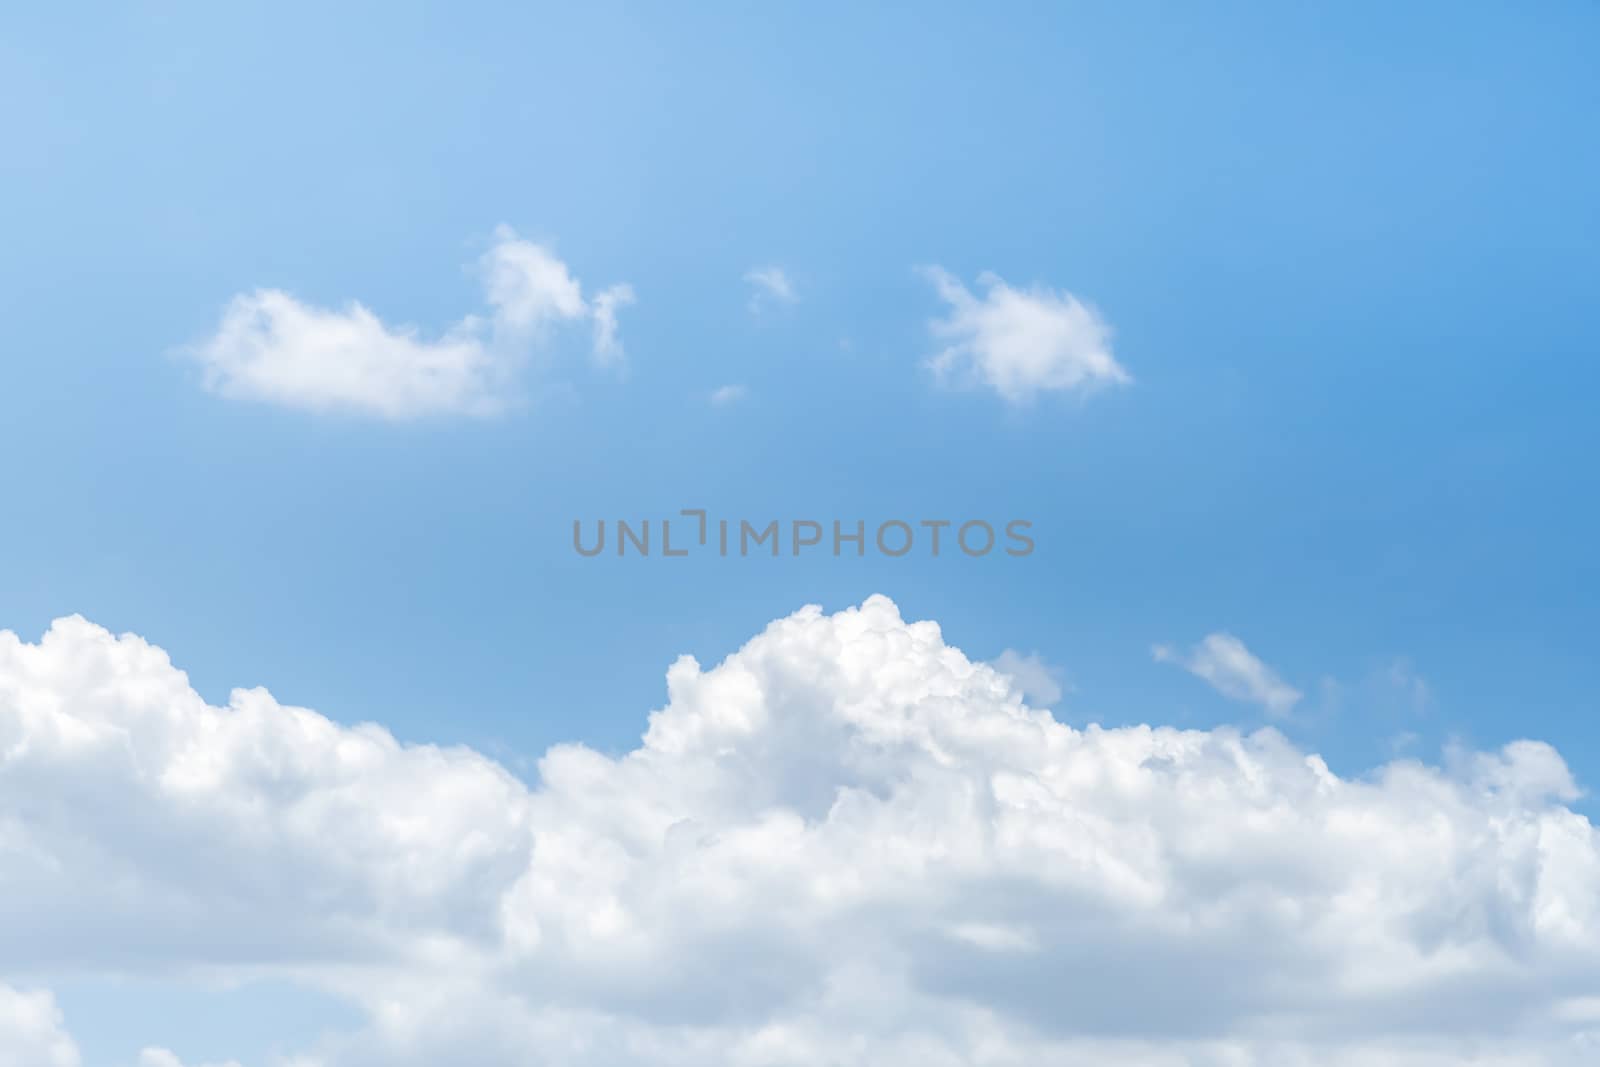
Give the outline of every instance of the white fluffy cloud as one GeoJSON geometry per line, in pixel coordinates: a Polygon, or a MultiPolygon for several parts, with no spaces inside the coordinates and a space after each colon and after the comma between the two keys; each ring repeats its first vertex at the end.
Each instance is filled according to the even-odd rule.
{"type": "Polygon", "coordinates": [[[500,227],[495,243],[478,264],[489,313],[467,316],[436,337],[425,337],[413,326],[390,326],[358,302],[337,310],[313,306],[277,289],[261,289],[232,298],[215,333],[183,351],[201,365],[207,386],[220,394],[316,411],[348,411],[395,419],[437,415],[485,416],[499,413],[516,401],[516,380],[531,351],[562,323],[592,322],[594,360],[613,365],[622,358],[616,311],[634,301],[632,288],[614,285],[588,300],[567,266],[549,250],[500,227]]]}
{"type": "Polygon", "coordinates": [[[1252,653],[1240,639],[1228,633],[1214,633],[1207,636],[1186,655],[1182,655],[1163,645],[1156,645],[1151,652],[1157,661],[1175,663],[1208,683],[1228,698],[1257,704],[1275,714],[1286,714],[1301,700],[1302,694],[1284,681],[1271,668],[1252,653]]]}
{"type": "Polygon", "coordinates": [[[931,323],[932,334],[945,345],[927,364],[940,380],[950,384],[987,386],[1011,403],[1026,403],[1041,391],[1086,392],[1098,387],[1131,383],[1131,377],[1111,354],[1111,327],[1090,307],[1070,293],[1038,286],[1025,290],[1013,288],[992,272],[979,275],[983,295],[977,296],[950,273],[934,266],[924,271],[947,306],[947,315],[931,323]]]}
{"type": "MultiPolygon", "coordinates": [[[[1204,1067],[1421,1067],[1591,1064],[1600,1017],[1600,839],[1570,804],[1577,788],[1554,750],[1528,740],[1439,769],[1403,761],[1344,779],[1273,731],[1070,728],[1025,705],[1009,679],[947,644],[935,623],[902,621],[892,602],[876,598],[833,616],[811,607],[776,622],[716,668],[680,659],[638,748],[617,757],[569,744],[547,751],[531,786],[470,750],[401,745],[377,726],[345,727],[251,689],[209,707],[157,647],[67,618],[34,645],[0,631],[0,977],[114,972],[278,975],[351,999],[371,1020],[362,1032],[306,1041],[304,1067],[525,1064],[530,1050],[573,1067],[723,1063],[743,1067],[1078,1063],[1204,1067]]],[[[150,1037],[182,1053],[181,1034],[150,1037]]]]}
{"type": "Polygon", "coordinates": [[[63,1028],[61,1014],[52,995],[46,991],[22,991],[0,983],[0,1062],[12,1067],[79,1067],[80,1057],[76,1045],[63,1028]]]}

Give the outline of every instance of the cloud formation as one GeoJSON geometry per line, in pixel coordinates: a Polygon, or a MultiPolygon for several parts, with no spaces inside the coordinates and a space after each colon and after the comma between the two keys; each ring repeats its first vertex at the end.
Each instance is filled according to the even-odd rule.
{"type": "MultiPolygon", "coordinates": [[[[1587,1065],[1600,1047],[1600,844],[1559,755],[1528,740],[1439,769],[1403,760],[1349,780],[1272,731],[1071,728],[1026,705],[1011,680],[946,643],[936,623],[907,621],[881,596],[832,616],[812,606],[777,621],[715,668],[680,658],[637,749],[614,757],[576,744],[550,748],[529,785],[473,751],[401,744],[378,726],[344,726],[251,689],[209,707],[157,647],[74,619],[59,620],[37,644],[0,631],[0,933],[6,973],[266,974],[308,984],[366,1007],[365,1030],[306,1040],[305,1067],[520,1066],[531,1050],[574,1067],[723,1063],[743,1067],[1076,1063],[1226,1067],[1587,1065]]],[[[182,1055],[181,1034],[150,1037],[182,1055]]]]}
{"type": "Polygon", "coordinates": [[[989,387],[1011,404],[1029,403],[1039,392],[1087,393],[1102,386],[1130,384],[1133,379],[1111,354],[1111,327],[1090,307],[1070,293],[1038,285],[1026,290],[1013,288],[992,272],[978,276],[982,294],[977,296],[949,272],[933,266],[923,270],[948,308],[945,316],[930,322],[931,333],[944,347],[927,362],[937,379],[949,385],[989,387]]]}
{"type": "Polygon", "coordinates": [[[1059,668],[1049,663],[1036,653],[1023,654],[1008,648],[992,661],[993,668],[999,673],[1010,678],[1023,698],[1031,704],[1041,707],[1051,707],[1063,697],[1065,684],[1063,673],[1059,668]]]}
{"type": "Polygon", "coordinates": [[[495,243],[477,264],[488,312],[466,316],[436,337],[425,337],[415,326],[387,324],[354,300],[341,309],[321,308],[276,289],[260,289],[233,297],[213,335],[182,350],[202,367],[206,387],[222,395],[319,412],[347,412],[397,419],[447,415],[483,417],[498,414],[517,402],[517,378],[533,350],[547,341],[555,327],[587,321],[593,325],[593,357],[600,365],[614,365],[623,359],[616,313],[635,299],[629,285],[613,286],[586,300],[579,282],[549,248],[520,238],[507,227],[497,229],[495,243]]]}
{"type": "Polygon", "coordinates": [[[768,303],[792,304],[798,301],[798,293],[791,279],[781,267],[773,265],[750,270],[745,276],[745,281],[750,284],[753,290],[749,305],[752,313],[758,312],[768,303]]]}
{"type": "Polygon", "coordinates": [[[48,991],[22,991],[0,982],[0,1062],[17,1067],[79,1067],[80,1056],[76,1045],[64,1029],[62,1017],[53,996],[48,991]]]}
{"type": "Polygon", "coordinates": [[[1287,714],[1302,699],[1302,694],[1284,681],[1267,665],[1253,654],[1240,639],[1228,633],[1214,633],[1207,636],[1185,656],[1164,645],[1156,645],[1151,652],[1158,662],[1174,663],[1205,681],[1222,694],[1232,699],[1257,704],[1274,714],[1287,714]]]}

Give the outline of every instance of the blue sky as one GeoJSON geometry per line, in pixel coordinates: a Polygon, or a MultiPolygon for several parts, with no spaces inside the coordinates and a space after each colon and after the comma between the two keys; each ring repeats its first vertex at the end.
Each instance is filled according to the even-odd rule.
{"type": "Polygon", "coordinates": [[[291,7],[13,15],[5,49],[8,383],[0,402],[11,464],[0,593],[9,626],[28,634],[68,611],[160,639],[211,697],[254,683],[343,718],[380,717],[408,737],[502,743],[521,752],[573,735],[631,744],[666,662],[682,650],[717,658],[764,621],[812,600],[836,608],[883,590],[981,655],[1027,645],[1070,671],[1083,716],[1238,715],[1149,662],[1148,645],[1231,628],[1302,687],[1408,658],[1437,693],[1432,723],[1489,742],[1532,731],[1582,758],[1595,705],[1596,429],[1592,425],[1597,144],[1584,119],[1597,82],[1583,61],[1596,13],[1575,3],[1520,14],[1478,6],[1118,10],[904,13],[561,10],[318,14],[291,7]],[[622,383],[556,357],[524,417],[392,425],[217,402],[168,351],[209,331],[231,294],[267,284],[328,305],[358,298],[387,319],[440,330],[475,302],[467,267],[502,221],[553,244],[583,278],[629,280],[640,298],[623,316],[631,373],[622,383]],[[939,393],[920,369],[937,303],[915,265],[1069,288],[1103,311],[1136,386],[1081,402],[1051,396],[1020,412],[983,393],[939,393]],[[572,518],[660,515],[693,506],[771,516],[1022,515],[1040,524],[1041,549],[1024,560],[586,561],[567,550],[572,518]],[[745,271],[781,263],[803,299],[752,317],[745,271]],[[707,410],[705,393],[731,382],[751,390],[737,410],[707,410]]]}
{"type": "Polygon", "coordinates": [[[1494,4],[843,6],[164,5],[146,11],[40,7],[8,14],[0,38],[0,311],[3,315],[0,625],[30,640],[71,612],[162,646],[212,704],[249,685],[346,723],[379,720],[404,740],[468,744],[528,778],[548,745],[577,739],[609,753],[633,748],[679,654],[713,665],[770,622],[812,602],[837,611],[881,592],[976,659],[1036,652],[1071,683],[1054,711],[1066,723],[1275,726],[1349,775],[1403,752],[1436,761],[1452,739],[1477,751],[1529,736],[1559,748],[1581,783],[1597,781],[1600,604],[1596,285],[1600,278],[1595,4],[1571,3],[1494,4]],[[219,396],[177,351],[212,334],[231,297],[267,286],[332,309],[353,301],[434,337],[483,303],[473,268],[503,225],[555,252],[590,293],[625,282],[637,298],[618,312],[626,371],[593,366],[583,331],[558,330],[519,379],[520,406],[497,416],[388,419],[219,396]],[[926,368],[942,306],[922,267],[1073,293],[1102,315],[1131,384],[1011,403],[990,389],[946,388],[926,368]],[[691,506],[748,519],[1028,518],[1039,546],[1028,558],[581,559],[569,548],[572,520],[661,518],[691,506]],[[1303,698],[1284,719],[1152,656],[1154,644],[1184,652],[1213,633],[1233,634],[1303,698]],[[795,295],[753,304],[749,271],[777,266],[795,295]],[[707,401],[725,385],[744,387],[735,404],[707,401]]]}

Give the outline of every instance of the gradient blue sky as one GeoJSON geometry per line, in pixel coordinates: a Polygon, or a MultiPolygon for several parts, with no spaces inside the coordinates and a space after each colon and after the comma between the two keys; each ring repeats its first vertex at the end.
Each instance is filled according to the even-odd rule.
{"type": "MultiPolygon", "coordinates": [[[[836,609],[882,591],[976,657],[1037,651],[1072,681],[1057,713],[1069,722],[1259,723],[1264,717],[1150,655],[1228,630],[1308,696],[1284,731],[1348,772],[1385,758],[1404,734],[1430,759],[1454,736],[1478,748],[1529,735],[1555,743],[1585,782],[1600,780],[1597,348],[1600,6],[1576,1],[1537,4],[847,5],[272,5],[32,6],[7,13],[0,36],[0,450],[0,624],[33,639],[53,617],[75,612],[161,644],[211,701],[249,684],[348,722],[377,718],[408,739],[467,742],[520,768],[555,740],[631,746],[676,654],[716,661],[769,620],[812,601],[836,609]],[[325,305],[359,299],[389,320],[440,330],[476,301],[469,265],[501,222],[554,246],[586,283],[631,282],[639,299],[621,318],[631,367],[623,380],[552,352],[528,411],[492,420],[387,421],[286,411],[212,396],[171,350],[208,332],[232,293],[272,285],[325,305]],[[1102,310],[1134,386],[1014,408],[990,393],[940,390],[921,367],[938,304],[918,264],[1070,289],[1102,310]],[[1031,558],[582,560],[568,548],[573,518],[657,517],[695,506],[747,518],[1031,518],[1040,546],[1031,558]],[[788,271],[800,300],[751,313],[745,271],[772,263],[788,271]],[[743,403],[714,409],[705,395],[729,382],[749,387],[743,403]],[[1392,681],[1396,662],[1429,688],[1421,705],[1392,681]]],[[[108,1001],[80,1041],[126,1047],[108,1001]]],[[[228,1053],[252,1051],[235,1019],[228,1053]]]]}
{"type": "Polygon", "coordinates": [[[608,746],[631,743],[677,652],[717,658],[764,621],[811,601],[839,607],[881,590],[976,654],[1036,649],[1074,680],[1064,716],[1215,721],[1243,713],[1150,659],[1149,646],[1228,629],[1308,694],[1327,676],[1354,685],[1403,656],[1434,691],[1427,717],[1331,713],[1306,727],[1334,759],[1371,760],[1391,734],[1547,737],[1585,766],[1596,703],[1597,386],[1595,44],[1600,8],[1572,2],[1514,11],[1502,5],[1113,5],[976,9],[474,8],[165,5],[148,11],[41,7],[8,15],[0,77],[6,135],[0,299],[5,302],[3,624],[29,635],[68,611],[160,640],[211,697],[255,683],[344,719],[381,718],[403,734],[527,753],[574,735],[608,746]],[[552,243],[584,279],[631,281],[640,298],[622,319],[632,370],[624,382],[558,361],[523,417],[397,425],[244,406],[208,395],[169,350],[207,332],[231,293],[270,284],[326,305],[359,298],[388,319],[439,329],[474,302],[468,265],[501,221],[552,243]],[[1016,411],[989,394],[938,391],[920,369],[937,303],[914,265],[1067,287],[1102,309],[1135,387],[1016,411]],[[1041,548],[1029,559],[585,561],[566,548],[573,517],[657,515],[692,506],[760,517],[1023,516],[1037,522],[1041,548]],[[802,300],[752,316],[743,272],[773,262],[795,278],[802,300]],[[704,394],[730,381],[749,385],[746,403],[711,411],[704,394]]]}

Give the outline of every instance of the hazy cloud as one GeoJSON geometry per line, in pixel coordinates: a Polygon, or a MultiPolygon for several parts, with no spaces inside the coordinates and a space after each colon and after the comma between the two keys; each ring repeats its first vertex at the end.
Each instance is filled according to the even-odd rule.
{"type": "Polygon", "coordinates": [[[1301,699],[1303,694],[1282,680],[1275,672],[1252,653],[1241,640],[1228,633],[1214,633],[1207,636],[1187,654],[1178,654],[1165,645],[1154,646],[1153,655],[1157,661],[1177,664],[1208,683],[1226,697],[1257,704],[1275,714],[1287,714],[1301,699]]]}

